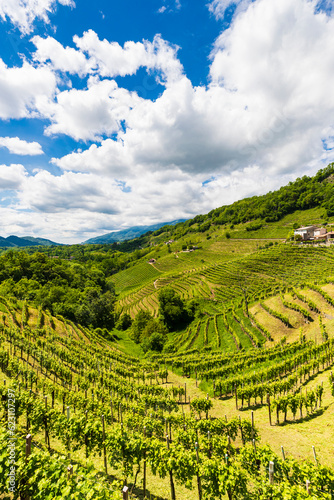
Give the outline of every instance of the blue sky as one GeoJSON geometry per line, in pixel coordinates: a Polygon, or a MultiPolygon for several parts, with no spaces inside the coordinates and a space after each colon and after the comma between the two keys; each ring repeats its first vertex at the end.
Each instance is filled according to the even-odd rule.
{"type": "Polygon", "coordinates": [[[77,242],[112,230],[193,216],[244,197],[269,191],[305,174],[311,175],[333,160],[334,72],[334,23],[331,0],[206,0],[155,0],[114,2],[78,0],[0,0],[0,235],[35,235],[66,243],[77,242]]]}

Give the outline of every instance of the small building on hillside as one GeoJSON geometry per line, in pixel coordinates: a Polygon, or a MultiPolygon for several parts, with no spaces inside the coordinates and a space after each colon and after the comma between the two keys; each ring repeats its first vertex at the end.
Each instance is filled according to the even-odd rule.
{"type": "Polygon", "coordinates": [[[305,226],[307,227],[302,227],[295,230],[294,232],[295,238],[298,234],[301,237],[302,241],[306,241],[313,240],[318,241],[325,240],[332,243],[334,242],[334,231],[327,232],[326,228],[315,226],[305,226]]]}
{"type": "Polygon", "coordinates": [[[334,231],[328,231],[330,232],[325,232],[325,233],[315,237],[315,239],[319,241],[324,240],[325,240],[329,243],[333,243],[334,241],[334,231]]]}
{"type": "Polygon", "coordinates": [[[311,226],[302,227],[295,229],[294,234],[295,238],[297,236],[300,236],[303,241],[314,239],[315,235],[315,232],[319,230],[318,226],[313,225],[311,226]]]}
{"type": "Polygon", "coordinates": [[[334,240],[334,231],[331,231],[327,233],[326,232],[325,236],[328,242],[330,240],[332,243],[334,240]]]}
{"type": "Polygon", "coordinates": [[[325,228],[317,228],[314,232],[314,238],[317,239],[322,239],[326,237],[326,234],[328,234],[325,228]]]}

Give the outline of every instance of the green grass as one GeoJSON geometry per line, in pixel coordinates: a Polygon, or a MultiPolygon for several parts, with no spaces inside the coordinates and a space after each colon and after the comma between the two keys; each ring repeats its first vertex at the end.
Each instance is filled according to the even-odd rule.
{"type": "Polygon", "coordinates": [[[118,349],[131,356],[134,356],[139,358],[143,358],[144,353],[140,345],[135,343],[129,336],[129,331],[113,330],[110,332],[114,340],[110,343],[118,349]]]}
{"type": "Polygon", "coordinates": [[[160,273],[151,265],[147,262],[143,262],[145,263],[140,263],[129,268],[116,274],[112,277],[112,281],[115,283],[116,293],[119,293],[127,291],[137,287],[141,287],[141,286],[149,281],[150,282],[159,277],[160,273]]]}

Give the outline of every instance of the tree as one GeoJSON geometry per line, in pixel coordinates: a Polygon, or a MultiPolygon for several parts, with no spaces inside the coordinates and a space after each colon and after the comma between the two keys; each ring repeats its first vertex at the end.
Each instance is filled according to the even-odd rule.
{"type": "Polygon", "coordinates": [[[116,327],[119,330],[127,330],[132,324],[132,320],[131,316],[127,313],[123,313],[125,314],[121,315],[117,322],[116,327]]]}
{"type": "Polygon", "coordinates": [[[177,329],[180,325],[188,320],[188,315],[185,309],[185,305],[183,301],[177,293],[171,288],[166,287],[161,289],[158,294],[159,304],[159,313],[163,319],[164,322],[169,330],[177,329]]]}
{"type": "Polygon", "coordinates": [[[154,332],[150,337],[146,337],[141,344],[144,351],[145,353],[149,350],[160,352],[161,352],[163,348],[166,341],[166,338],[162,333],[158,332],[154,332]]]}
{"type": "Polygon", "coordinates": [[[157,333],[161,335],[165,338],[167,337],[168,331],[167,327],[159,320],[154,318],[151,318],[146,324],[142,331],[141,339],[143,340],[146,338],[150,338],[153,334],[157,334],[157,333]]]}
{"type": "Polygon", "coordinates": [[[130,336],[135,341],[133,342],[139,343],[141,340],[143,331],[147,324],[152,318],[151,314],[147,311],[139,311],[136,316],[132,324],[132,331],[130,336]]]}

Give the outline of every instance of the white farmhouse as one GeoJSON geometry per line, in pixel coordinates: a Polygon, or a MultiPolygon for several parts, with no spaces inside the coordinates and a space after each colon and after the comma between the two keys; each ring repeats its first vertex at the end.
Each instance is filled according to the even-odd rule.
{"type": "MultiPolygon", "coordinates": [[[[294,231],[294,236],[296,237],[297,235],[301,236],[302,240],[309,240],[314,238],[315,236],[315,232],[320,230],[321,229],[317,227],[319,226],[311,225],[313,226],[308,226],[299,228],[294,231]]],[[[325,233],[327,232],[325,231],[324,231],[325,233]]]]}

